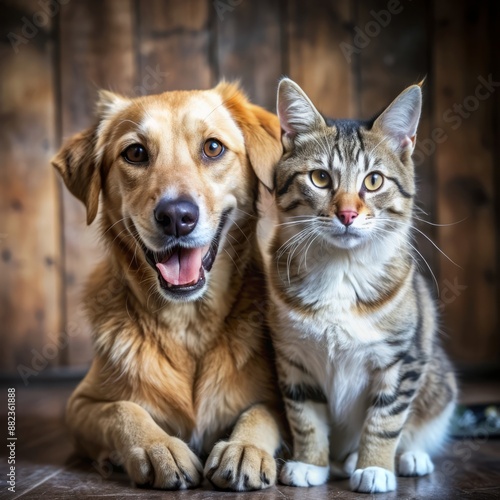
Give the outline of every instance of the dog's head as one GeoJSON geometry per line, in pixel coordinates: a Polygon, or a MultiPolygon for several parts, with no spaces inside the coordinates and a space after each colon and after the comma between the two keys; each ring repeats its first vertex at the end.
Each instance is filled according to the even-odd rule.
{"type": "Polygon", "coordinates": [[[253,209],[256,193],[256,175],[267,187],[271,186],[272,168],[281,156],[280,129],[277,117],[261,108],[250,104],[235,84],[222,83],[213,89],[204,91],[181,91],[130,99],[107,92],[101,92],[98,108],[98,123],[93,127],[71,138],[52,160],[70,191],[86,205],[88,224],[92,223],[98,212],[100,193],[105,230],[113,225],[121,226],[141,249],[145,259],[158,275],[158,286],[163,296],[174,301],[196,300],[204,293],[209,273],[229,227],[253,209]]]}

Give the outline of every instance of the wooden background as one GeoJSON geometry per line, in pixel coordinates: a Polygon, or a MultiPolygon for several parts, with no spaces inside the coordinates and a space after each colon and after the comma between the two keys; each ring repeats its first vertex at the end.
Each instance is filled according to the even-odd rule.
{"type": "Polygon", "coordinates": [[[338,117],[369,116],[391,101],[404,87],[426,76],[424,110],[419,132],[419,165],[421,218],[440,226],[421,223],[420,227],[460,268],[450,262],[421,236],[418,247],[438,278],[444,340],[454,359],[463,366],[500,366],[498,255],[498,203],[500,148],[499,126],[500,88],[492,88],[483,100],[473,100],[480,77],[500,81],[498,29],[500,18],[498,2],[393,0],[382,1],[316,0],[267,1],[249,0],[58,0],[24,0],[0,1],[0,254],[0,373],[17,375],[21,366],[41,373],[49,368],[84,367],[91,359],[90,333],[79,302],[79,290],[99,255],[94,229],[86,227],[83,207],[64,190],[49,162],[62,140],[90,124],[97,88],[108,88],[131,96],[174,89],[209,88],[221,78],[240,78],[249,95],[258,103],[274,110],[276,83],[283,74],[296,80],[325,114],[338,117]],[[395,3],[400,5],[385,27],[374,25],[374,14],[395,3]],[[343,52],[348,43],[356,49],[349,61],[343,52]],[[12,34],[25,38],[14,51],[12,34]],[[457,105],[467,105],[457,125],[457,105]],[[49,16],[41,5],[52,5],[49,16]],[[29,31],[26,22],[36,23],[29,31]],[[368,37],[360,41],[360,31],[368,37]]]}

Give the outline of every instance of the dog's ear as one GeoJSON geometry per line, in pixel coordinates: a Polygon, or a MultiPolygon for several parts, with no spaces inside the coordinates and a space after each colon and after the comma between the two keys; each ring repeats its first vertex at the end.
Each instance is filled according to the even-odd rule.
{"type": "Polygon", "coordinates": [[[87,224],[91,224],[97,215],[101,184],[100,167],[96,162],[95,153],[95,147],[97,136],[97,125],[77,134],[67,140],[52,160],[52,165],[58,170],[70,192],[77,198],[83,202],[86,207],[87,213],[87,224]]]}
{"type": "Polygon", "coordinates": [[[87,224],[91,224],[97,215],[99,202],[99,195],[101,187],[101,165],[102,155],[96,150],[102,123],[121,110],[127,103],[126,99],[107,91],[100,91],[97,106],[97,116],[98,120],[96,125],[75,135],[66,141],[51,162],[54,167],[58,170],[70,192],[77,198],[83,202],[87,211],[87,224]]]}
{"type": "Polygon", "coordinates": [[[229,111],[243,133],[247,154],[253,169],[258,178],[268,190],[273,191],[273,180],[274,168],[282,156],[283,150],[281,142],[281,133],[279,121],[277,116],[256,105],[250,103],[237,84],[222,82],[216,88],[223,100],[225,106],[229,111]]]}

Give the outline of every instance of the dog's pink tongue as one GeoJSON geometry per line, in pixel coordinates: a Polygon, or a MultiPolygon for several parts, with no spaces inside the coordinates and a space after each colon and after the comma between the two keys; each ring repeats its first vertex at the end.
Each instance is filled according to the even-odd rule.
{"type": "Polygon", "coordinates": [[[197,248],[189,249],[181,248],[173,253],[170,257],[163,262],[156,263],[156,265],[165,281],[173,285],[184,285],[193,284],[199,281],[200,277],[200,271],[202,264],[202,248],[197,248]]]}

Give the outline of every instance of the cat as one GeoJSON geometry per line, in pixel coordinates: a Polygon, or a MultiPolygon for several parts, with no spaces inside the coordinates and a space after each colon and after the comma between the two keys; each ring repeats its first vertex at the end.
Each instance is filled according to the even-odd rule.
{"type": "Polygon", "coordinates": [[[276,352],[280,384],[293,437],[293,459],[285,463],[280,474],[281,482],[288,485],[309,486],[323,484],[331,474],[349,477],[352,490],[369,493],[392,491],[396,488],[395,469],[400,476],[421,476],[431,473],[434,467],[429,455],[445,440],[447,424],[455,406],[457,387],[452,367],[438,340],[436,308],[425,280],[418,272],[411,238],[415,193],[414,166],[411,159],[421,110],[422,94],[420,85],[410,86],[374,119],[367,121],[325,119],[295,82],[286,78],[279,83],[277,108],[282,130],[284,154],[274,171],[274,195],[278,219],[268,251],[267,268],[271,302],[269,320],[276,352]]]}

